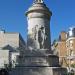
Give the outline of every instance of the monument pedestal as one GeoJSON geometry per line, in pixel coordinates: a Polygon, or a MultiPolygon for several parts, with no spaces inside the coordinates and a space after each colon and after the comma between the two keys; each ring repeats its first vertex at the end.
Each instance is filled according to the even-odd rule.
{"type": "Polygon", "coordinates": [[[51,45],[50,41],[51,43],[50,32],[50,21],[52,14],[52,13],[47,7],[44,3],[43,0],[35,0],[35,1],[31,7],[30,7],[26,13],[27,18],[28,22],[28,30],[27,43],[27,47],[30,49],[26,50],[24,48],[24,52],[26,53],[20,55],[18,63],[20,64],[16,64],[16,66],[15,67],[11,69],[10,74],[11,75],[63,75],[67,73],[65,72],[67,72],[65,68],[61,68],[59,65],[59,57],[55,55],[53,55],[51,54],[51,50],[47,50],[47,49],[51,49],[51,45]],[[45,49],[40,49],[43,48],[45,49]]]}
{"type": "MultiPolygon", "coordinates": [[[[33,51],[27,50],[29,51],[24,51],[26,52],[24,61],[26,61],[24,63],[18,66],[16,66],[16,69],[18,69],[18,70],[17,74],[18,72],[18,75],[63,75],[67,72],[65,68],[61,68],[59,65],[59,60],[58,56],[50,54],[44,53],[47,51],[43,50],[31,50],[33,51]],[[20,71],[19,70],[22,70],[22,72],[20,71]],[[21,69],[19,69],[17,68],[19,68],[21,69]]],[[[14,74],[16,75],[16,73],[14,74]]]]}
{"type": "Polygon", "coordinates": [[[20,66],[16,67],[16,68],[11,70],[10,75],[63,75],[67,74],[67,70],[65,68],[57,67],[23,67],[25,66],[21,67],[23,66],[20,66]]]}
{"type": "Polygon", "coordinates": [[[13,71],[12,74],[13,75],[13,74],[16,75],[62,75],[66,74],[67,71],[66,68],[61,68],[59,65],[59,60],[58,56],[50,54],[48,54],[47,55],[46,50],[31,50],[33,51],[29,50],[24,51],[26,52],[24,60],[25,62],[23,64],[19,64],[19,66],[15,66],[17,67],[15,69],[17,70],[11,70],[13,71]]]}

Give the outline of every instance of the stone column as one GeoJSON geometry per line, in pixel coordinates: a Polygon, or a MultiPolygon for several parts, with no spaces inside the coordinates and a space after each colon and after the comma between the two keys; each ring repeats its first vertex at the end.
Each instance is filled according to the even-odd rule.
{"type": "Polygon", "coordinates": [[[50,19],[52,14],[50,10],[49,12],[49,10],[44,3],[40,2],[37,2],[33,4],[32,7],[30,7],[26,13],[27,18],[28,22],[28,45],[30,48],[37,49],[50,49],[50,41],[51,43],[50,34],[50,19]]]}

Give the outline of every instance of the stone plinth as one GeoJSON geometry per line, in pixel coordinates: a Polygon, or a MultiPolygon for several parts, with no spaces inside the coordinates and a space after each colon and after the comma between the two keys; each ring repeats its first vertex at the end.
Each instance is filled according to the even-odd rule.
{"type": "Polygon", "coordinates": [[[59,65],[59,60],[58,56],[51,54],[50,55],[51,51],[50,53],[51,50],[43,49],[34,49],[30,50],[25,50],[25,53],[23,58],[22,56],[23,60],[21,62],[21,58],[18,65],[16,66],[14,67],[16,68],[12,68],[10,72],[9,71],[10,75],[63,75],[67,73],[65,72],[67,72],[65,68],[61,68],[59,65]]]}
{"type": "Polygon", "coordinates": [[[29,51],[24,51],[26,52],[25,56],[25,60],[24,58],[25,62],[24,63],[19,65],[20,66],[16,66],[15,70],[16,69],[16,71],[14,70],[13,69],[11,73],[13,74],[11,75],[13,75],[14,72],[14,75],[63,75],[67,72],[65,68],[63,68],[59,67],[59,58],[57,56],[50,54],[44,53],[47,51],[43,50],[31,50],[33,51],[27,50],[29,51]]]}
{"type": "Polygon", "coordinates": [[[24,66],[28,67],[32,67],[37,66],[37,67],[41,66],[42,67],[55,67],[59,66],[59,60],[58,56],[52,55],[53,54],[49,54],[45,53],[48,51],[46,50],[34,50],[30,51],[30,49],[27,54],[27,50],[25,55],[25,57],[24,55],[25,59],[24,66]]]}
{"type": "Polygon", "coordinates": [[[29,67],[19,66],[17,67],[10,72],[11,74],[11,75],[15,74],[13,75],[63,75],[67,74],[67,70],[65,68],[57,67],[29,67]]]}

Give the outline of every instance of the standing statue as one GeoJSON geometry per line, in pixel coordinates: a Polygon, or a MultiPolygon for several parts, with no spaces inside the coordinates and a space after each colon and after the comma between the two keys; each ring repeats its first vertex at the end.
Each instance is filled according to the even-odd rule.
{"type": "Polygon", "coordinates": [[[37,38],[38,36],[38,25],[37,25],[32,29],[34,41],[35,40],[39,39],[37,38]]]}
{"type": "Polygon", "coordinates": [[[38,32],[38,41],[40,45],[41,50],[43,47],[44,49],[44,43],[46,39],[45,28],[46,27],[41,27],[38,32]]]}
{"type": "Polygon", "coordinates": [[[40,49],[44,49],[44,47],[45,41],[47,37],[45,31],[45,27],[41,26],[40,28],[37,24],[33,29],[32,28],[34,42],[36,42],[35,45],[39,46],[40,49]]]}
{"type": "Polygon", "coordinates": [[[33,37],[34,43],[34,47],[38,49],[39,47],[38,38],[38,34],[39,26],[38,25],[34,25],[36,26],[32,28],[33,37]]]}

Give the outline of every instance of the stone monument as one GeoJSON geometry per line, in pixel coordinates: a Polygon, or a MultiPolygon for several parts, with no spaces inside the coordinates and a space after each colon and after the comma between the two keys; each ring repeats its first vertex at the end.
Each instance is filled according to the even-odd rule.
{"type": "Polygon", "coordinates": [[[27,43],[27,47],[28,47],[26,51],[25,52],[24,61],[25,61],[23,65],[24,69],[23,70],[23,74],[21,75],[64,75],[66,73],[66,69],[65,68],[61,68],[59,65],[59,60],[58,56],[53,55],[51,52],[51,46],[50,31],[50,21],[52,13],[46,6],[43,0],[35,0],[33,4],[28,10],[26,13],[27,18],[28,22],[28,30],[27,43]]]}
{"type": "Polygon", "coordinates": [[[33,4],[28,10],[26,13],[28,20],[28,46],[36,49],[50,49],[50,40],[51,42],[50,37],[50,24],[49,26],[50,22],[50,19],[52,14],[51,10],[50,12],[49,10],[44,3],[43,0],[35,0],[33,4]]]}
{"type": "MultiPolygon", "coordinates": [[[[10,57],[7,56],[8,62],[9,60],[11,61],[9,62],[10,64],[9,68],[6,69],[9,71],[9,75],[65,75],[67,71],[66,70],[65,68],[60,67],[59,63],[59,59],[58,56],[52,54],[51,47],[50,29],[50,21],[52,13],[47,7],[44,2],[43,0],[35,0],[33,4],[28,10],[26,13],[27,18],[28,22],[28,30],[27,43],[27,47],[26,47],[24,42],[21,36],[20,35],[16,35],[19,37],[16,40],[20,41],[18,42],[20,43],[15,42],[20,45],[21,46],[15,47],[17,48],[13,47],[11,48],[13,49],[10,49],[10,52],[12,52],[12,57],[11,55],[10,57]],[[13,68],[11,63],[10,62],[11,62],[13,63],[13,68]],[[11,60],[10,59],[13,59],[11,60]]],[[[7,39],[7,44],[9,41],[9,43],[13,45],[10,46],[13,46],[14,44],[17,45],[15,43],[13,44],[14,40],[10,42],[10,40],[8,41],[7,39]]],[[[12,37],[12,40],[15,35],[14,36],[12,35],[13,36],[9,35],[12,37]]],[[[8,51],[7,55],[11,53],[9,53],[8,51]]],[[[8,45],[9,49],[10,47],[8,45]]],[[[3,49],[2,53],[4,51],[3,49]]],[[[1,57],[3,57],[2,55],[1,57]]],[[[4,43],[3,44],[4,46],[4,43]]]]}

